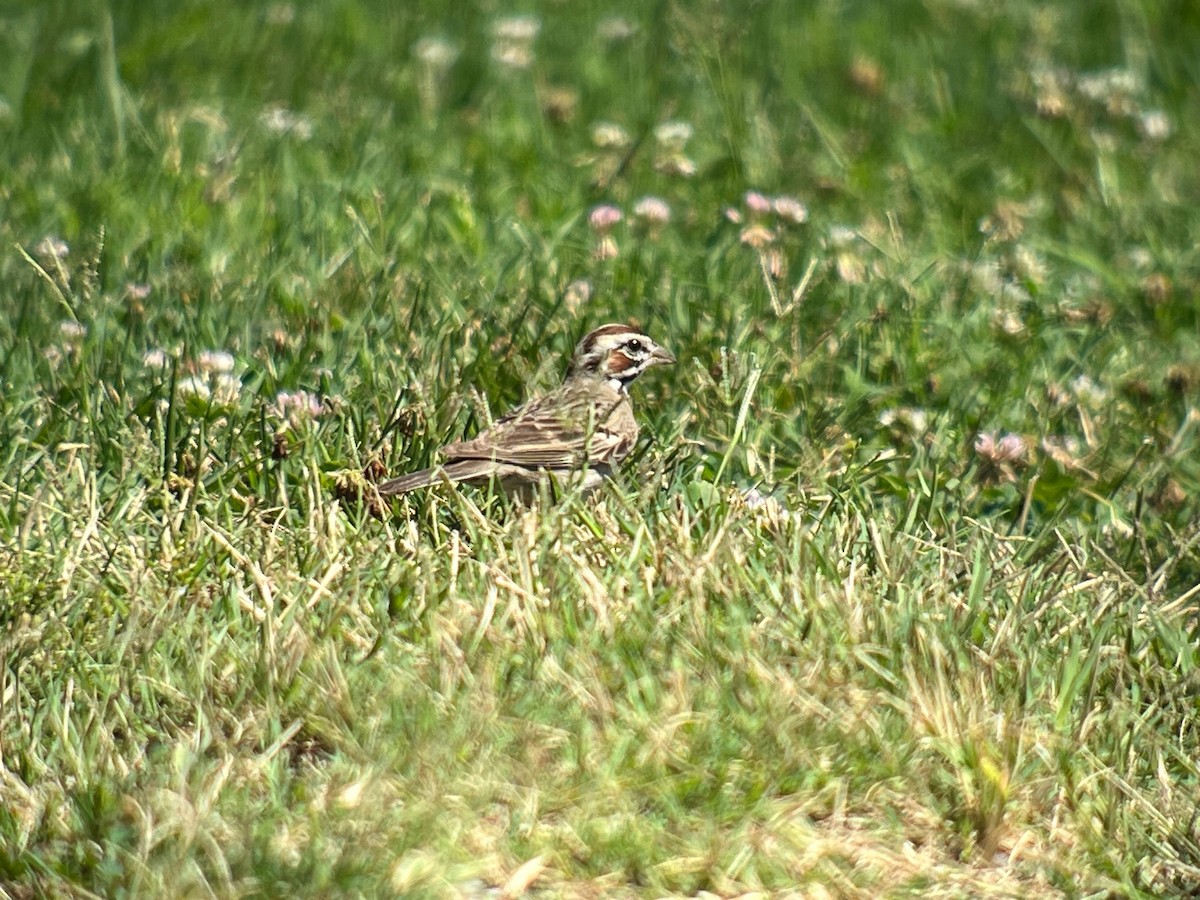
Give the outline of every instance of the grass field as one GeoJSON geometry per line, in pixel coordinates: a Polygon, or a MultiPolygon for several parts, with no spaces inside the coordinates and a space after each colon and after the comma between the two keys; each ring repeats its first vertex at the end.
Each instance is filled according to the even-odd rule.
{"type": "Polygon", "coordinates": [[[1200,56],[1200,8],[1184,0],[795,2],[235,2],[231,0],[55,0],[0,6],[0,895],[11,897],[458,896],[1159,897],[1200,891],[1200,56]],[[680,358],[634,385],[643,443],[599,496],[521,509],[477,489],[437,489],[382,505],[372,482],[432,462],[436,449],[559,379],[572,346],[591,326],[634,320],[680,358]],[[600,205],[622,212],[611,231],[592,227],[600,205]]]}

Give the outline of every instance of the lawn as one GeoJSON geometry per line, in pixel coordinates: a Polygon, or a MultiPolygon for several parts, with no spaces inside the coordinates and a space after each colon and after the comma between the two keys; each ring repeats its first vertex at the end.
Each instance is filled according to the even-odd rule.
{"type": "Polygon", "coordinates": [[[0,889],[7,897],[736,897],[1162,897],[1200,890],[1200,8],[1183,0],[643,2],[50,0],[0,6],[0,889]],[[634,321],[679,358],[632,387],[643,437],[610,486],[522,507],[481,488],[443,486],[383,502],[374,484],[436,461],[436,451],[561,380],[572,346],[595,325],[634,321]]]}

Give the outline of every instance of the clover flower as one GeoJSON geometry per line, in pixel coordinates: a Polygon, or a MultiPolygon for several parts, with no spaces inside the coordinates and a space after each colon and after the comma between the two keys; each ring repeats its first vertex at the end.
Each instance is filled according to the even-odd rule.
{"type": "Polygon", "coordinates": [[[161,349],[156,348],[148,351],[144,354],[142,362],[144,367],[151,370],[162,371],[168,369],[171,363],[171,359],[167,352],[161,349]]]}
{"type": "Polygon", "coordinates": [[[526,69],[532,64],[534,57],[533,44],[541,28],[541,22],[534,16],[514,16],[497,20],[492,27],[493,44],[491,50],[492,59],[504,67],[516,70],[526,69]]]}
{"type": "Polygon", "coordinates": [[[593,252],[594,259],[605,260],[613,258],[618,254],[619,249],[611,233],[612,229],[623,219],[623,214],[619,208],[610,204],[603,204],[593,208],[590,212],[588,217],[589,225],[599,239],[597,246],[593,252]]]}
{"type": "Polygon", "coordinates": [[[306,421],[313,420],[327,412],[326,404],[316,395],[307,391],[298,391],[294,392],[282,391],[277,394],[274,402],[268,406],[268,412],[271,416],[285,421],[294,426],[306,421]]]}
{"type": "Polygon", "coordinates": [[[645,196],[636,202],[633,212],[636,219],[646,226],[651,236],[655,238],[669,222],[671,217],[671,211],[669,205],[661,198],[654,196],[645,196]]]}
{"type": "Polygon", "coordinates": [[[235,361],[233,355],[225,351],[208,350],[200,352],[196,358],[196,366],[202,373],[229,373],[234,369],[235,361]]]}
{"type": "Polygon", "coordinates": [[[787,223],[797,225],[805,223],[809,216],[807,207],[800,201],[795,198],[787,196],[778,196],[771,201],[772,208],[779,219],[787,223]]]}
{"type": "Polygon", "coordinates": [[[70,253],[70,246],[63,240],[57,236],[47,235],[40,240],[34,248],[34,255],[45,264],[62,263],[70,253]]]}
{"type": "Polygon", "coordinates": [[[292,111],[276,103],[265,108],[259,117],[260,123],[270,132],[280,135],[291,135],[302,141],[311,139],[314,129],[312,121],[306,116],[292,111]]]}

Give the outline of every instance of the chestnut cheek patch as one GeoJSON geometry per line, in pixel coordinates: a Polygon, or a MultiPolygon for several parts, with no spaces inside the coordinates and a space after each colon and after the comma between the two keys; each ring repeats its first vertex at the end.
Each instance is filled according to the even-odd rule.
{"type": "Polygon", "coordinates": [[[635,363],[628,355],[621,351],[617,350],[612,352],[610,355],[607,368],[611,375],[618,376],[633,367],[635,363]]]}

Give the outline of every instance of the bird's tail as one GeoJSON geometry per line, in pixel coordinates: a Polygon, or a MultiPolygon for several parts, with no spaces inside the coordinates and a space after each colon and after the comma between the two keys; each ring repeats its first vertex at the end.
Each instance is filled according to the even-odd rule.
{"type": "Polygon", "coordinates": [[[467,459],[458,461],[413,472],[384,482],[377,487],[381,496],[394,496],[414,490],[439,484],[486,480],[493,467],[491,461],[467,459]]]}

